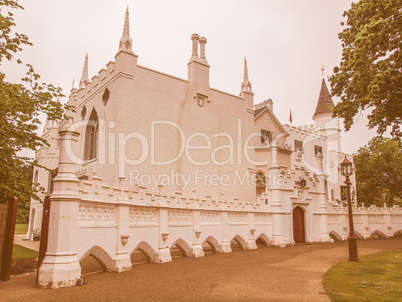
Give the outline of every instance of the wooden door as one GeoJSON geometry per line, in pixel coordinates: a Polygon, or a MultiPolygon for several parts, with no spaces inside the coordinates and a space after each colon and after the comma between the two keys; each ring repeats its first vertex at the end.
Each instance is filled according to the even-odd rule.
{"type": "Polygon", "coordinates": [[[299,207],[297,207],[293,209],[293,231],[295,243],[304,243],[305,241],[305,229],[304,214],[303,210],[299,207]]]}

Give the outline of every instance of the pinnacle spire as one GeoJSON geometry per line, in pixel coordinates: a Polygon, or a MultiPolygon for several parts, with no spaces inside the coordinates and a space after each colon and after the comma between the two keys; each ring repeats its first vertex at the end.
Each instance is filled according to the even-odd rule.
{"type": "Polygon", "coordinates": [[[245,83],[247,81],[248,83],[248,73],[247,60],[245,56],[244,61],[244,79],[245,83]]]}
{"type": "Polygon", "coordinates": [[[120,40],[119,47],[119,51],[124,51],[128,52],[133,53],[132,48],[132,40],[130,37],[129,15],[129,9],[127,6],[127,10],[126,10],[124,23],[122,36],[120,40]]]}
{"type": "Polygon", "coordinates": [[[324,79],[323,77],[322,82],[321,89],[315,112],[313,116],[313,120],[316,116],[324,114],[328,114],[332,115],[333,111],[334,106],[335,107],[324,79]]]}
{"type": "Polygon", "coordinates": [[[82,76],[80,80],[79,88],[80,88],[84,87],[87,82],[89,81],[88,74],[88,53],[86,53],[84,64],[82,76]]]}
{"type": "Polygon", "coordinates": [[[251,87],[251,82],[249,81],[248,72],[247,61],[245,56],[244,61],[244,78],[241,87],[242,92],[252,92],[251,87]]]}

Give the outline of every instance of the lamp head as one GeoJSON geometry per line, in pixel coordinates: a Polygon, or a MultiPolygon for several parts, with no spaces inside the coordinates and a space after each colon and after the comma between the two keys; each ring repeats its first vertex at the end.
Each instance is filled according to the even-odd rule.
{"type": "Polygon", "coordinates": [[[344,161],[340,164],[341,168],[341,174],[346,177],[348,177],[352,175],[353,173],[353,164],[349,160],[345,157],[344,161]]]}

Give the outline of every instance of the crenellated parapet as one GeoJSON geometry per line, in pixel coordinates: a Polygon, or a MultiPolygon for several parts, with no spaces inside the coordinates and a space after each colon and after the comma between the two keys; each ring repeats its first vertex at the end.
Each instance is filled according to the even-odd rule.
{"type": "MultiPolygon", "coordinates": [[[[365,207],[364,204],[363,205],[359,207],[355,206],[352,207],[352,210],[353,214],[402,214],[402,210],[399,205],[393,205],[392,207],[388,207],[385,203],[383,207],[378,207],[375,205],[370,205],[369,207],[365,207]]],[[[336,213],[340,213],[342,214],[346,213],[347,215],[347,207],[337,203],[338,202],[333,202],[331,203],[332,207],[331,207],[336,213]]]]}
{"type": "Polygon", "coordinates": [[[145,206],[163,206],[175,208],[180,208],[224,210],[231,210],[235,211],[244,210],[255,210],[259,208],[259,203],[247,202],[243,202],[238,199],[234,198],[230,200],[226,199],[224,195],[220,193],[220,198],[214,198],[208,194],[202,196],[198,195],[194,188],[191,193],[185,195],[182,191],[173,191],[169,188],[165,188],[161,185],[155,190],[137,184],[129,188],[114,184],[110,184],[104,183],[102,178],[94,173],[88,171],[78,170],[77,175],[80,179],[78,192],[82,201],[89,201],[115,204],[120,203],[124,203],[132,205],[145,206]]]}
{"type": "Polygon", "coordinates": [[[40,149],[35,152],[35,159],[37,160],[40,158],[47,163],[53,163],[53,159],[58,159],[59,146],[58,145],[58,131],[60,124],[59,120],[54,120],[52,121],[48,119],[44,126],[42,137],[47,143],[42,145],[40,149]]]}
{"type": "Polygon", "coordinates": [[[86,81],[84,85],[80,89],[73,88],[70,94],[68,104],[75,106],[77,110],[82,106],[84,101],[91,98],[106,86],[110,82],[116,77],[118,73],[116,71],[116,65],[114,61],[110,61],[106,66],[106,68],[101,69],[98,74],[92,77],[90,81],[86,81]]]}
{"type": "Polygon", "coordinates": [[[318,133],[313,132],[314,130],[314,125],[312,124],[297,126],[291,126],[284,124],[284,128],[285,127],[287,131],[292,132],[299,133],[304,135],[309,136],[315,139],[325,140],[328,138],[327,137],[318,133]]]}
{"type": "Polygon", "coordinates": [[[268,100],[265,100],[261,102],[254,105],[254,110],[257,110],[267,107],[269,102],[268,100]]]}

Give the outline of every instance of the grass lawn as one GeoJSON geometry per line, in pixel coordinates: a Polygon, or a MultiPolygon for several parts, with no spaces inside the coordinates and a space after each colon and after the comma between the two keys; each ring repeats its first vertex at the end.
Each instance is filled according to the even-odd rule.
{"type": "Polygon", "coordinates": [[[13,247],[13,252],[12,259],[21,259],[34,258],[38,258],[38,252],[24,247],[19,245],[15,245],[15,243],[13,247]]]}
{"type": "Polygon", "coordinates": [[[18,234],[26,234],[28,230],[28,223],[16,223],[15,229],[15,233],[18,234]]]}
{"type": "Polygon", "coordinates": [[[360,262],[354,262],[344,261],[333,266],[324,276],[324,285],[333,301],[402,301],[402,279],[401,275],[402,269],[402,250],[385,252],[359,257],[360,262]]]}

